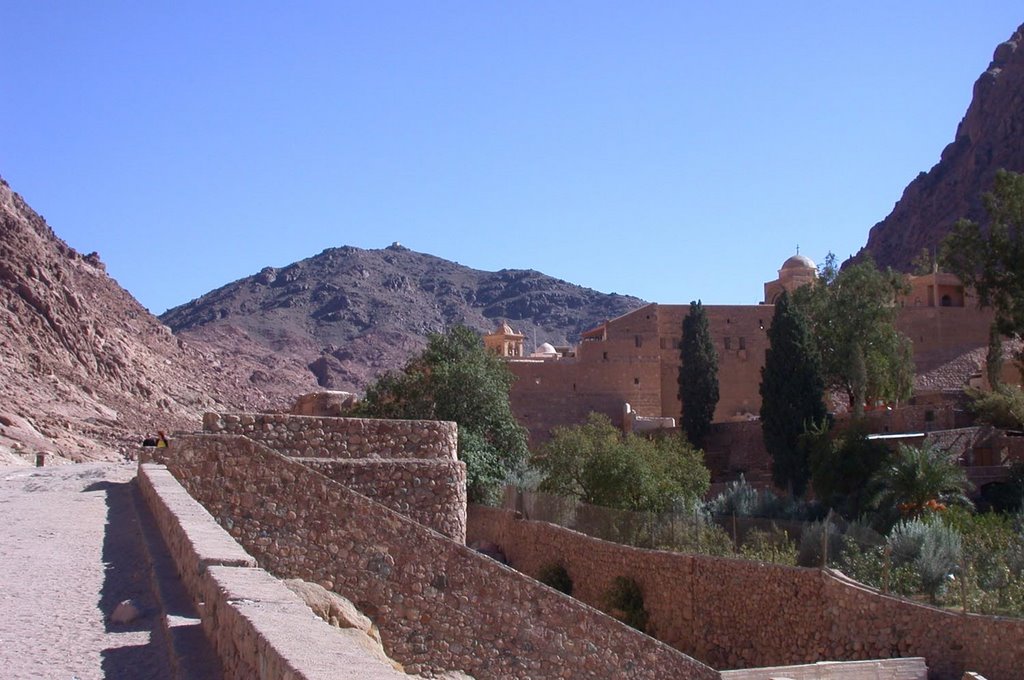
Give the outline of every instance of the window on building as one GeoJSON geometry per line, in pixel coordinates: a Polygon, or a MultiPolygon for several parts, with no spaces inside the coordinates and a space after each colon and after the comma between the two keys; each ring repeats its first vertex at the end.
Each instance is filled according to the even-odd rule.
{"type": "Polygon", "coordinates": [[[604,352],[603,353],[603,360],[608,360],[608,352],[606,351],[604,352]]]}
{"type": "Polygon", "coordinates": [[[639,377],[635,377],[634,380],[634,385],[638,385],[640,384],[640,380],[639,377]]]}
{"type": "Polygon", "coordinates": [[[635,347],[637,348],[641,348],[642,346],[642,337],[639,335],[635,335],[635,347]]]}
{"type": "Polygon", "coordinates": [[[740,337],[738,341],[738,346],[740,350],[745,350],[746,348],[745,337],[740,337]]]}
{"type": "Polygon", "coordinates": [[[663,337],[661,338],[660,339],[660,349],[665,350],[663,349],[667,349],[668,343],[667,339],[663,337]]]}
{"type": "Polygon", "coordinates": [[[724,347],[726,351],[732,350],[731,349],[731,337],[725,337],[724,340],[724,347]]]}

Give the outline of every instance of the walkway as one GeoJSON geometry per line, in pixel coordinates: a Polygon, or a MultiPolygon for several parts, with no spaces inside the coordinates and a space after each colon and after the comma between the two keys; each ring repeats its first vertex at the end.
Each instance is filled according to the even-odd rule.
{"type": "Polygon", "coordinates": [[[170,674],[159,614],[150,590],[150,568],[142,546],[130,483],[135,474],[135,464],[102,463],[44,467],[0,467],[0,675],[7,678],[42,678],[63,680],[124,679],[169,680],[170,674]],[[108,624],[109,613],[125,598],[141,603],[144,615],[129,625],[108,624]]]}

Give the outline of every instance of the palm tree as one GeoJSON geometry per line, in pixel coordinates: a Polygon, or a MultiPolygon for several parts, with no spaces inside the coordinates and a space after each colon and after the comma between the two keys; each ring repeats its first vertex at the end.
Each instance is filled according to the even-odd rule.
{"type": "Polygon", "coordinates": [[[891,524],[899,518],[916,518],[930,512],[940,511],[950,504],[973,505],[966,494],[970,487],[965,471],[951,455],[931,442],[926,441],[919,447],[900,445],[897,454],[890,459],[889,464],[878,471],[872,481],[878,490],[874,504],[881,516],[891,524]]]}

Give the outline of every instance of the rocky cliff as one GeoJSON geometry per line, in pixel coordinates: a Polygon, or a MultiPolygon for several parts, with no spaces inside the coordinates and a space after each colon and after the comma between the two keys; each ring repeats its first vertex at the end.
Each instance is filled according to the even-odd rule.
{"type": "Polygon", "coordinates": [[[73,459],[104,458],[136,445],[145,434],[157,430],[194,429],[203,410],[214,408],[265,408],[285,402],[304,387],[316,386],[305,367],[285,357],[272,357],[242,334],[230,335],[220,346],[233,346],[229,353],[179,340],[108,275],[97,253],[83,256],[60,240],[43,220],[0,178],[0,386],[0,459],[13,460],[20,452],[47,451],[73,459]]]}
{"type": "Polygon", "coordinates": [[[943,150],[940,161],[927,173],[923,172],[909,184],[890,214],[871,229],[868,241],[861,253],[870,252],[878,263],[906,271],[922,250],[936,248],[955,222],[962,217],[984,222],[985,216],[980,196],[991,189],[993,176],[998,168],[1024,172],[1024,24],[1008,40],[997,47],[990,65],[975,83],[972,102],[957,129],[954,141],[943,150]]]}
{"type": "Polygon", "coordinates": [[[482,332],[490,332],[504,319],[525,336],[528,351],[535,342],[559,344],[576,341],[581,331],[640,306],[644,301],[632,297],[600,293],[529,270],[480,271],[396,245],[376,251],[349,247],[333,248],[280,269],[268,268],[166,312],[161,318],[180,338],[226,347],[217,336],[247,335],[271,352],[300,358],[322,387],[359,391],[381,372],[401,366],[408,357],[425,346],[426,335],[461,323],[482,332]]]}

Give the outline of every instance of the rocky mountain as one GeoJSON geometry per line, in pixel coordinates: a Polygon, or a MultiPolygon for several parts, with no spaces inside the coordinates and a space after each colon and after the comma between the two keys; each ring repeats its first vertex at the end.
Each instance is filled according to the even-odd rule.
{"type": "Polygon", "coordinates": [[[964,217],[984,223],[986,217],[980,196],[991,189],[993,176],[998,168],[1024,173],[1024,24],[1008,40],[997,47],[990,65],[975,83],[972,102],[957,129],[955,139],[942,152],[940,161],[926,173],[922,172],[908,186],[890,214],[872,228],[866,245],[859,254],[870,252],[878,263],[906,271],[922,250],[936,248],[958,219],[964,217]]]}
{"type": "Polygon", "coordinates": [[[111,278],[97,254],[81,255],[58,238],[43,220],[0,178],[0,386],[0,460],[15,460],[22,454],[43,450],[75,460],[116,456],[119,450],[135,447],[145,434],[157,430],[195,429],[202,411],[211,408],[268,408],[286,404],[297,392],[316,387],[305,366],[286,356],[274,356],[236,331],[221,328],[221,343],[207,347],[177,338],[111,278]],[[216,349],[231,346],[231,352],[216,349]]]}
{"type": "Polygon", "coordinates": [[[227,348],[222,340],[242,334],[263,345],[268,352],[300,358],[322,387],[360,391],[377,375],[402,365],[407,358],[424,347],[427,334],[461,323],[482,332],[492,332],[503,319],[527,336],[526,350],[546,341],[556,345],[578,340],[579,332],[645,304],[637,298],[594,291],[529,270],[479,271],[395,244],[382,250],[366,250],[348,246],[328,249],[315,256],[280,269],[266,268],[254,275],[232,283],[163,314],[160,318],[181,338],[227,348]]]}

